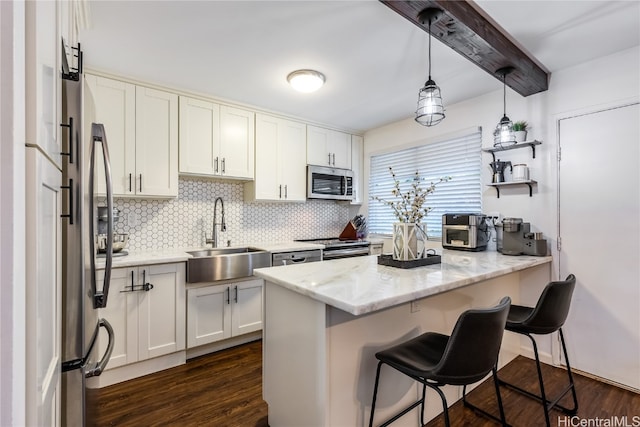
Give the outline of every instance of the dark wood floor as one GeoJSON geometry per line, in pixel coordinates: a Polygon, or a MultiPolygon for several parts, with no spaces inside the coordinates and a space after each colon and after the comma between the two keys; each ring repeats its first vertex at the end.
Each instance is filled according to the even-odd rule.
{"type": "MultiPolygon", "coordinates": [[[[100,426],[173,426],[267,427],[267,407],[261,396],[261,342],[257,341],[192,360],[185,365],[126,382],[101,389],[97,418],[100,426]]],[[[578,391],[579,407],[578,416],[583,419],[607,418],[627,416],[627,425],[633,425],[634,416],[640,417],[640,395],[575,374],[578,391]]],[[[502,386],[501,390],[508,422],[513,426],[531,427],[544,425],[542,408],[533,401],[502,386]]],[[[519,357],[500,370],[500,377],[508,381],[515,381],[532,391],[537,391],[537,386],[534,363],[530,359],[519,357]]],[[[480,427],[497,425],[492,421],[478,416],[459,402],[450,408],[451,425],[480,427]]],[[[484,408],[497,411],[492,383],[486,382],[469,394],[470,401],[484,408]]],[[[545,365],[543,373],[547,385],[551,393],[562,388],[566,380],[565,370],[545,365]]],[[[552,411],[551,419],[552,425],[558,426],[558,417],[564,417],[560,412],[552,411]]],[[[427,424],[428,427],[443,426],[442,416],[427,424]]],[[[582,425],[568,423],[559,425],[582,425]]]]}

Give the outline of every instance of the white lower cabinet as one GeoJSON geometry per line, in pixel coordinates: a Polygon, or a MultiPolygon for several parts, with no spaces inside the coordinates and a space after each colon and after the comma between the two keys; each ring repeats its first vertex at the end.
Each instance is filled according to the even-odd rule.
{"type": "Polygon", "coordinates": [[[193,288],[187,290],[187,349],[260,330],[262,329],[263,309],[263,279],[252,279],[246,281],[212,285],[193,288]]]}
{"type": "MultiPolygon", "coordinates": [[[[175,263],[113,269],[106,308],[100,310],[99,316],[108,320],[114,328],[115,344],[107,369],[111,369],[121,366],[172,353],[185,349],[185,263],[175,263]]],[[[107,346],[106,337],[101,335],[100,348],[102,353],[107,346]]],[[[98,282],[101,283],[104,277],[104,271],[99,271],[98,282]]]]}

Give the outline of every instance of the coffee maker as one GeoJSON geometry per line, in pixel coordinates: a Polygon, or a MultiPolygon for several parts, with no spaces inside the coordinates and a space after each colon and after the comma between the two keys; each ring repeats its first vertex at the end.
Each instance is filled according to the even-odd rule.
{"type": "Polygon", "coordinates": [[[511,172],[513,172],[513,168],[510,161],[502,161],[498,160],[490,163],[490,167],[492,171],[492,183],[500,183],[505,182],[505,178],[504,173],[507,167],[509,167],[511,172]]]}
{"type": "Polygon", "coordinates": [[[506,218],[501,222],[503,223],[502,244],[502,254],[509,255],[520,255],[547,256],[547,240],[543,239],[542,233],[536,232],[534,233],[530,231],[530,223],[523,222],[522,218],[506,218]]]}

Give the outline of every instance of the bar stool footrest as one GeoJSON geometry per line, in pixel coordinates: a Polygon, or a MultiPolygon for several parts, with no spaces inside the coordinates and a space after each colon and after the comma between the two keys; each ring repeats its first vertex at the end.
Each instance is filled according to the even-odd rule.
{"type": "MultiPolygon", "coordinates": [[[[577,414],[577,408],[573,408],[571,409],[561,405],[558,403],[574,386],[574,384],[569,384],[558,396],[557,398],[552,401],[550,400],[544,400],[548,410],[555,408],[568,415],[572,415],[572,416],[577,414]]],[[[498,379],[499,383],[518,392],[536,400],[542,403],[543,399],[538,395],[537,395],[504,380],[498,379]]]]}
{"type": "Polygon", "coordinates": [[[499,423],[505,427],[513,427],[509,424],[503,425],[502,420],[498,417],[475,405],[468,402],[464,396],[463,398],[463,406],[468,408],[474,411],[499,423]]]}
{"type": "Polygon", "coordinates": [[[418,406],[422,403],[422,399],[419,400],[413,403],[389,419],[382,423],[379,427],[385,427],[389,425],[397,420],[418,406]]]}

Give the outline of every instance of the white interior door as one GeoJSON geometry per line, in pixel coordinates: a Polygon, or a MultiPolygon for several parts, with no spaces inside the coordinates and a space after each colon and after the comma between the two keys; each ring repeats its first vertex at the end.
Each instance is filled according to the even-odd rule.
{"type": "Polygon", "coordinates": [[[571,365],[577,369],[635,388],[640,389],[640,247],[640,130],[638,104],[561,120],[559,127],[561,158],[559,165],[560,228],[561,248],[559,255],[560,279],[573,272],[577,278],[577,284],[565,330],[571,365]]]}

